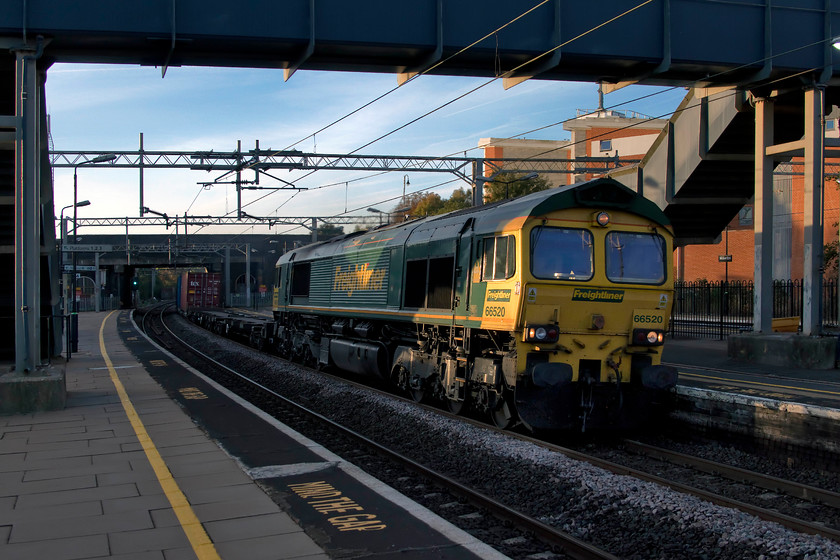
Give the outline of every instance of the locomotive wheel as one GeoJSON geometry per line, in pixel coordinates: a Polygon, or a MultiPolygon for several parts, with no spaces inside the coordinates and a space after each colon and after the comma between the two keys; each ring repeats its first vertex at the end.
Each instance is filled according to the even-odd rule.
{"type": "Polygon", "coordinates": [[[421,387],[416,389],[411,386],[410,379],[411,374],[408,369],[401,365],[395,365],[391,371],[390,380],[392,384],[412,398],[415,402],[420,403],[425,402],[426,398],[425,390],[421,387]]]}
{"type": "Polygon", "coordinates": [[[409,373],[407,369],[400,365],[395,365],[392,369],[390,377],[390,380],[393,386],[404,392],[408,393],[408,377],[409,373]]]}
{"type": "Polygon", "coordinates": [[[408,385],[410,394],[413,400],[418,403],[424,403],[428,401],[427,394],[425,389],[423,380],[419,380],[419,386],[415,388],[412,384],[412,380],[410,376],[408,379],[408,385]]]}
{"type": "Polygon", "coordinates": [[[319,364],[317,359],[312,352],[308,344],[304,349],[302,353],[303,355],[302,360],[302,364],[307,367],[314,368],[319,364]]]}
{"type": "Polygon", "coordinates": [[[465,400],[459,401],[454,400],[450,399],[446,399],[447,408],[449,412],[455,415],[460,415],[464,411],[466,402],[465,400]]]}
{"type": "Polygon", "coordinates": [[[490,419],[495,426],[500,429],[508,429],[513,423],[515,419],[515,414],[505,395],[502,395],[495,407],[490,409],[489,412],[490,419]]]}

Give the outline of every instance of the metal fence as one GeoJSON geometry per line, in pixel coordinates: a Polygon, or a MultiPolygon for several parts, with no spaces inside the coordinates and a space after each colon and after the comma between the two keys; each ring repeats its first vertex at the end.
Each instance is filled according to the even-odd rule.
{"type": "MultiPolygon", "coordinates": [[[[752,281],[734,282],[698,282],[675,282],[675,297],[669,333],[673,338],[705,338],[724,339],[728,334],[751,331],[753,326],[753,303],[754,285],[752,281]]],[[[773,318],[802,317],[803,286],[801,280],[778,280],[773,282],[773,318]]],[[[836,327],[838,323],[838,293],[836,280],[823,280],[822,301],[822,327],[836,327]]]]}
{"type": "Polygon", "coordinates": [[[227,307],[232,307],[247,308],[257,310],[272,308],[272,300],[273,294],[270,292],[252,292],[249,297],[242,293],[231,294],[227,307]]]}

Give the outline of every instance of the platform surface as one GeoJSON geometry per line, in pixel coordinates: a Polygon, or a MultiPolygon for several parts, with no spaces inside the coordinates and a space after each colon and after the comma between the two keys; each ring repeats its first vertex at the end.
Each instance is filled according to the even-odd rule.
{"type": "MultiPolygon", "coordinates": [[[[66,365],[67,403],[65,410],[0,417],[0,556],[3,560],[96,558],[145,559],[323,559],[342,555],[335,551],[353,549],[340,539],[340,530],[360,541],[376,542],[372,532],[353,531],[363,517],[325,511],[341,487],[357,503],[371,504],[383,524],[425,540],[434,557],[459,559],[502,556],[451,526],[442,529],[434,524],[444,522],[429,512],[406,514],[415,504],[387,489],[375,489],[353,466],[258,413],[238,408],[243,404],[150,343],[135,330],[127,312],[81,314],[79,350],[66,365]]],[[[380,532],[387,542],[371,554],[380,557],[420,558],[423,554],[380,532]]]]}
{"type": "Polygon", "coordinates": [[[777,365],[753,364],[730,359],[727,350],[727,341],[668,339],[665,344],[662,361],[678,368],[680,386],[701,388],[781,401],[795,402],[822,407],[840,409],[840,369],[811,369],[777,365]]]}

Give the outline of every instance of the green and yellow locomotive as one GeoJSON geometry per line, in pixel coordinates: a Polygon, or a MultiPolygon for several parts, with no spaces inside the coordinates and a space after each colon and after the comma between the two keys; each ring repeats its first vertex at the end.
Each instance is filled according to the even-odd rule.
{"type": "Polygon", "coordinates": [[[531,429],[576,429],[630,427],[649,417],[650,409],[665,400],[677,381],[677,370],[659,364],[672,301],[672,228],[658,206],[609,178],[584,183],[543,191],[516,199],[348,235],[288,252],[277,263],[274,302],[275,330],[271,340],[279,354],[315,365],[332,365],[355,373],[389,380],[418,400],[437,399],[457,413],[467,406],[484,412],[501,428],[520,420],[531,429]]]}

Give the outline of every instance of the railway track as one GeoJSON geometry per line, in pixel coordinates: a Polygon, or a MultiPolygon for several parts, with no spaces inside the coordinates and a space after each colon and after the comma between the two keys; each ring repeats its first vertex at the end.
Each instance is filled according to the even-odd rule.
{"type": "Polygon", "coordinates": [[[560,549],[567,557],[579,560],[619,560],[616,556],[535,519],[443,474],[431,469],[408,457],[312,410],[282,395],[268,387],[218,361],[184,341],[168,327],[162,317],[165,307],[158,307],[141,318],[141,327],[147,335],[153,335],[156,340],[165,339],[171,349],[174,345],[165,338],[170,337],[195,356],[243,382],[247,383],[265,395],[313,421],[317,421],[390,461],[396,463],[449,492],[468,501],[476,507],[486,511],[504,522],[513,524],[523,532],[533,535],[542,542],[560,549]],[[159,323],[154,320],[153,312],[162,316],[159,323]]]}
{"type": "MultiPolygon", "coordinates": [[[[615,473],[627,475],[670,488],[685,494],[692,495],[718,505],[739,510],[764,520],[774,522],[798,532],[822,536],[840,543],[840,530],[827,526],[821,521],[808,521],[787,514],[723,495],[718,491],[711,491],[692,485],[676,481],[673,477],[651,474],[651,470],[659,470],[656,465],[648,464],[643,470],[623,463],[605,459],[589,453],[583,453],[567,448],[548,444],[548,448],[615,473]]],[[[835,509],[840,508],[840,494],[827,490],[708,460],[631,440],[623,440],[623,447],[635,454],[671,464],[685,466],[700,472],[724,478],[736,483],[745,483],[777,493],[782,493],[807,503],[816,501],[835,509]]]]}
{"type": "MultiPolygon", "coordinates": [[[[712,503],[740,510],[806,534],[820,535],[840,542],[840,531],[820,523],[814,523],[750,504],[672,480],[667,476],[654,474],[619,463],[519,434],[504,433],[509,437],[514,437],[567,457],[594,465],[614,473],[633,476],[638,479],[676,490],[681,493],[695,496],[712,503]]],[[[688,465],[701,472],[725,473],[733,480],[739,483],[749,480],[751,484],[776,492],[783,488],[792,495],[804,500],[818,500],[830,507],[836,508],[840,498],[836,493],[777,479],[742,469],[727,468],[723,465],[635,442],[625,441],[621,446],[635,454],[645,454],[646,458],[664,460],[679,464],[688,465]]],[[[571,558],[611,558],[611,555],[599,556],[598,550],[588,550],[589,546],[584,543],[572,544],[563,544],[554,539],[565,539],[570,536],[563,532],[558,532],[548,524],[536,520],[536,525],[527,520],[527,514],[522,518],[498,501],[489,497],[478,491],[470,500],[479,503],[490,500],[480,506],[500,517],[530,527],[526,530],[541,535],[541,539],[565,550],[571,558]],[[579,544],[586,545],[579,549],[579,544]]],[[[458,487],[462,485],[451,477],[444,475],[439,480],[435,474],[426,474],[428,480],[435,480],[435,484],[458,487]]],[[[415,470],[425,467],[404,456],[406,466],[415,470]]],[[[464,487],[452,491],[465,496],[469,495],[469,488],[464,487]]],[[[498,430],[482,423],[481,429],[492,432],[498,430]]],[[[435,408],[435,414],[454,417],[447,413],[435,408]]],[[[458,422],[473,422],[459,416],[458,422]]],[[[365,443],[371,440],[361,435],[365,443]]],[[[365,386],[367,391],[372,391],[370,387],[365,386]]]]}

